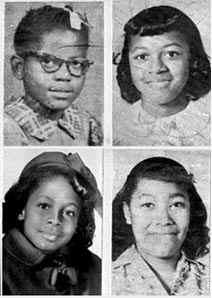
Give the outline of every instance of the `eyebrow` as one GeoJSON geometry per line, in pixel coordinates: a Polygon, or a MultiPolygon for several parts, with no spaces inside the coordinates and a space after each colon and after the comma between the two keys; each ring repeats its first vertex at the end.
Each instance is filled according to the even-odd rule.
{"type": "Polygon", "coordinates": [[[147,193],[141,193],[140,195],[139,193],[139,198],[141,198],[143,196],[154,198],[155,198],[155,195],[154,195],[147,193]]]}
{"type": "MultiPolygon", "coordinates": [[[[176,197],[180,197],[184,199],[188,198],[186,196],[186,195],[180,192],[175,192],[177,193],[171,193],[169,196],[170,199],[172,199],[176,197]]],[[[156,198],[157,196],[152,194],[146,193],[141,193],[139,196],[140,199],[143,195],[144,196],[151,198],[156,198]]]]}
{"type": "MultiPolygon", "coordinates": [[[[80,209],[80,204],[73,202],[71,202],[67,204],[66,207],[70,206],[74,206],[79,209],[80,209]]],[[[53,202],[55,202],[55,200],[48,196],[42,195],[38,197],[38,199],[43,198],[44,198],[53,202]]]]}
{"type": "Polygon", "coordinates": [[[176,197],[180,197],[184,199],[188,198],[186,196],[186,195],[180,192],[175,192],[177,193],[173,193],[169,195],[170,200],[171,199],[176,197]]]}
{"type": "MultiPolygon", "coordinates": [[[[184,48],[185,47],[180,44],[175,42],[171,43],[170,43],[163,46],[162,48],[166,48],[172,46],[176,46],[181,48],[184,49],[184,48]]],[[[137,50],[149,50],[149,48],[144,46],[138,47],[140,46],[137,46],[133,48],[129,51],[133,52],[137,50]]]]}

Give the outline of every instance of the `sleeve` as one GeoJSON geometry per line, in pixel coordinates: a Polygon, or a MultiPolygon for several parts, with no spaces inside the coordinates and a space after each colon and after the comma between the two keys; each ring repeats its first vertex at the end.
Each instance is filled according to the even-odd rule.
{"type": "Polygon", "coordinates": [[[19,126],[9,115],[5,114],[4,115],[4,145],[7,146],[21,146],[28,145],[29,143],[29,141],[27,139],[27,138],[19,126]]]}

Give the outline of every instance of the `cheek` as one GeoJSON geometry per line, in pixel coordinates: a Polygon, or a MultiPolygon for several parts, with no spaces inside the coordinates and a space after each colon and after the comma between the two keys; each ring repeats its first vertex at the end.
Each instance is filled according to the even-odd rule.
{"type": "Polygon", "coordinates": [[[73,85],[75,86],[75,91],[78,95],[79,94],[83,87],[85,82],[85,76],[82,77],[78,79],[77,79],[75,83],[73,81],[73,85]]]}
{"type": "Polygon", "coordinates": [[[77,227],[77,223],[78,222],[74,221],[71,223],[64,223],[63,226],[63,232],[67,239],[71,239],[72,238],[74,233],[76,232],[77,227]]]}
{"type": "Polygon", "coordinates": [[[25,87],[28,89],[32,89],[30,90],[36,89],[36,92],[39,93],[42,89],[42,88],[47,86],[48,84],[49,79],[49,75],[41,71],[38,66],[31,66],[31,67],[26,69],[24,79],[25,87]]]}
{"type": "Polygon", "coordinates": [[[180,211],[180,210],[173,213],[172,216],[173,219],[179,228],[182,232],[186,232],[188,230],[190,219],[190,214],[189,210],[185,209],[180,211]]]}
{"type": "Polygon", "coordinates": [[[188,60],[182,60],[182,61],[175,63],[170,63],[168,66],[170,71],[174,78],[175,79],[181,81],[184,85],[187,82],[189,73],[189,64],[188,60]]]}
{"type": "Polygon", "coordinates": [[[146,230],[151,223],[152,221],[152,216],[150,214],[146,214],[143,212],[141,213],[140,211],[139,214],[137,209],[133,214],[132,212],[131,220],[133,229],[139,233],[146,230]]]}
{"type": "Polygon", "coordinates": [[[145,83],[146,71],[140,68],[138,68],[132,67],[131,70],[131,76],[132,82],[138,90],[139,91],[141,92],[147,88],[147,85],[145,83]]]}

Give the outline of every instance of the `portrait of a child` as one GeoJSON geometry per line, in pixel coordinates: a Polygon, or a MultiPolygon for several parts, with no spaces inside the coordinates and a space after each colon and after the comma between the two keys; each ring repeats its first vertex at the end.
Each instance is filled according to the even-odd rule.
{"type": "Polygon", "coordinates": [[[3,206],[3,294],[8,295],[101,295],[101,262],[99,257],[89,249],[93,242],[95,227],[94,209],[102,199],[94,176],[77,153],[66,153],[55,151],[39,153],[26,164],[15,184],[11,185],[6,193],[3,206]]]}
{"type": "MultiPolygon", "coordinates": [[[[99,62],[91,60],[87,52],[99,46],[90,40],[91,33],[93,26],[87,16],[85,7],[81,14],[74,3],[61,3],[57,6],[51,3],[25,4],[25,14],[18,23],[14,31],[13,44],[14,51],[10,58],[11,69],[14,77],[21,83],[22,91],[17,89],[15,95],[12,89],[8,90],[9,85],[5,88],[9,94],[10,98],[5,98],[4,131],[4,144],[10,146],[18,145],[22,146],[39,145],[49,146],[53,145],[88,146],[102,145],[103,135],[101,124],[101,108],[98,107],[97,115],[93,115],[91,111],[87,110],[87,105],[93,110],[104,102],[100,98],[100,91],[97,100],[94,92],[89,94],[93,97],[88,104],[84,101],[80,106],[76,102],[85,86],[86,78],[91,70],[99,62]]],[[[6,15],[12,19],[16,7],[21,5],[17,3],[8,3],[6,7],[6,15]]],[[[97,12],[100,20],[103,6],[90,3],[84,5],[97,12]]],[[[93,80],[99,81],[97,77],[93,76],[93,80]]]]}
{"type": "MultiPolygon", "coordinates": [[[[205,46],[210,32],[209,20],[210,16],[206,17],[210,10],[208,1],[194,1],[194,7],[187,2],[178,4],[178,1],[172,1],[170,5],[163,5],[162,1],[155,2],[149,1],[143,6],[138,0],[126,1],[125,5],[115,0],[114,8],[115,14],[114,23],[117,23],[128,3],[131,16],[123,25],[122,42],[121,52],[114,52],[114,84],[113,107],[113,144],[119,146],[205,146],[210,144],[210,102],[208,94],[210,90],[211,79],[211,73],[209,57],[209,40],[207,51],[205,46]],[[134,3],[136,7],[131,7],[129,3],[134,3]],[[204,40],[200,28],[203,28],[204,40]],[[197,20],[197,24],[193,21],[193,17],[197,20]],[[201,10],[199,14],[197,7],[201,10]]],[[[114,32],[114,44],[118,34],[114,32]]]]}

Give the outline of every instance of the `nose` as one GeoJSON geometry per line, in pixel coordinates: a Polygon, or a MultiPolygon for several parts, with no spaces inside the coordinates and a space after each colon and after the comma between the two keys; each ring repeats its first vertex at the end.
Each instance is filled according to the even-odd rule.
{"type": "Polygon", "coordinates": [[[55,79],[57,81],[71,81],[72,77],[71,74],[70,74],[66,64],[64,62],[59,69],[54,73],[55,79]]]}
{"type": "Polygon", "coordinates": [[[167,206],[165,206],[157,210],[155,216],[155,220],[156,224],[163,226],[170,225],[174,224],[173,223],[173,220],[171,216],[170,215],[169,210],[167,206]]]}
{"type": "Polygon", "coordinates": [[[150,64],[150,67],[149,72],[158,74],[164,72],[168,70],[168,69],[165,63],[164,64],[163,57],[160,55],[158,55],[154,57],[153,56],[150,64]]]}
{"type": "Polygon", "coordinates": [[[52,214],[49,214],[47,221],[48,224],[53,225],[60,225],[61,223],[60,212],[59,212],[56,210],[55,210],[50,213],[52,214]]]}

